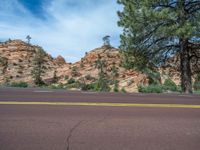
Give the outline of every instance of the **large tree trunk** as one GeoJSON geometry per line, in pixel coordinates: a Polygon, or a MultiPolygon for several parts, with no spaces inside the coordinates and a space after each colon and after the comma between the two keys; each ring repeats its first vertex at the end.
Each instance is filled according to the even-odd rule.
{"type": "Polygon", "coordinates": [[[186,39],[180,39],[180,63],[181,77],[181,81],[182,91],[187,94],[192,93],[192,86],[191,71],[189,51],[188,44],[188,40],[186,39]]]}

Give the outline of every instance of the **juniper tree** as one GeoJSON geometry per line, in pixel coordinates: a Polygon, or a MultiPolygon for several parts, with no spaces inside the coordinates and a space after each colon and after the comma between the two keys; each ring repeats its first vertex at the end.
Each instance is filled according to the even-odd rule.
{"type": "Polygon", "coordinates": [[[198,0],[131,0],[118,0],[118,3],[124,6],[123,11],[118,13],[120,20],[118,23],[119,26],[123,28],[123,33],[121,36],[121,48],[127,59],[127,64],[131,67],[139,66],[140,69],[145,66],[150,67],[156,67],[162,64],[166,59],[170,57],[174,54],[179,54],[180,58],[181,81],[182,91],[186,93],[192,93],[191,74],[191,59],[199,59],[200,57],[197,56],[196,49],[200,48],[200,1],[198,0]]]}

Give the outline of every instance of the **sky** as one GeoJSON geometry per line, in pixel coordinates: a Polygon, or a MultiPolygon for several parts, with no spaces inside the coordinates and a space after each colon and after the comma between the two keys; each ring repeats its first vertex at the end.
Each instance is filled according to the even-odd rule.
{"type": "Polygon", "coordinates": [[[0,41],[4,41],[10,38],[13,39],[21,39],[26,41],[26,36],[29,35],[32,37],[31,44],[43,46],[44,50],[51,54],[54,57],[61,55],[65,58],[67,62],[75,62],[79,60],[83,57],[85,53],[95,48],[102,46],[102,38],[106,35],[111,35],[111,45],[115,47],[119,47],[119,37],[121,30],[117,25],[118,17],[116,12],[121,9],[115,0],[0,0],[0,41]]]}

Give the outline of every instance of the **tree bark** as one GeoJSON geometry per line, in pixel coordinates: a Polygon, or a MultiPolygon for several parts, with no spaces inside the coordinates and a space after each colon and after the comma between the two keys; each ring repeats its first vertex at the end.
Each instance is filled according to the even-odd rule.
{"type": "Polygon", "coordinates": [[[192,93],[192,85],[191,70],[189,54],[188,41],[188,39],[183,39],[185,38],[181,39],[180,40],[180,62],[181,78],[181,82],[182,92],[189,94],[192,93]]]}

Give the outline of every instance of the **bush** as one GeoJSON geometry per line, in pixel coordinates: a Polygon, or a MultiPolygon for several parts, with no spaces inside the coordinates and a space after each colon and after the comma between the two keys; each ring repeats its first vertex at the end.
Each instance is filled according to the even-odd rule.
{"type": "Polygon", "coordinates": [[[119,88],[118,90],[119,85],[119,81],[115,80],[114,83],[114,90],[113,88],[114,92],[119,92],[119,88]]]}
{"type": "Polygon", "coordinates": [[[50,87],[50,88],[55,89],[64,89],[64,88],[63,84],[52,84],[50,87]]]}
{"type": "Polygon", "coordinates": [[[178,91],[177,85],[170,79],[166,79],[163,85],[163,89],[166,91],[178,91]]]}
{"type": "Polygon", "coordinates": [[[12,87],[19,87],[24,88],[28,87],[28,84],[25,82],[13,82],[9,85],[12,87]]]}
{"type": "Polygon", "coordinates": [[[76,82],[74,78],[70,78],[67,83],[68,84],[74,84],[76,82]]]}
{"type": "Polygon", "coordinates": [[[195,81],[193,85],[194,90],[198,91],[199,89],[200,91],[200,75],[199,73],[195,79],[195,81]]]}
{"type": "Polygon", "coordinates": [[[160,85],[153,85],[145,86],[142,85],[138,86],[138,91],[144,93],[162,93],[163,91],[162,86],[160,85]]]}
{"type": "Polygon", "coordinates": [[[122,87],[121,92],[123,93],[127,93],[127,92],[124,87],[123,89],[122,87]]]}
{"type": "Polygon", "coordinates": [[[194,85],[193,86],[195,91],[196,91],[200,90],[200,82],[194,82],[194,85]]]}
{"type": "Polygon", "coordinates": [[[80,86],[81,90],[86,91],[90,90],[94,90],[94,88],[93,84],[79,83],[79,88],[80,86]]]}

